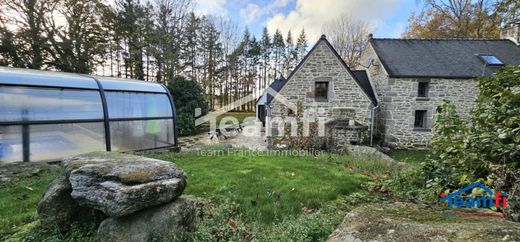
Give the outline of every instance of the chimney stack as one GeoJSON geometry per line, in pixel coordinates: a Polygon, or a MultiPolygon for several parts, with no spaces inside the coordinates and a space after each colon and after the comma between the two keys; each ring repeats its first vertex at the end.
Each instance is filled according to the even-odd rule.
{"type": "Polygon", "coordinates": [[[501,39],[506,39],[512,41],[517,45],[520,45],[520,19],[518,20],[516,20],[509,23],[504,26],[501,31],[501,39]]]}

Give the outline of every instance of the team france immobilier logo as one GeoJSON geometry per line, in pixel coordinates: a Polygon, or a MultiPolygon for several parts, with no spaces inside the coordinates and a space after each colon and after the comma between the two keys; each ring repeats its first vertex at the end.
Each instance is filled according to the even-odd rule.
{"type": "Polygon", "coordinates": [[[444,195],[444,191],[441,195],[441,203],[447,202],[448,207],[465,208],[490,208],[494,206],[497,208],[500,207],[505,208],[507,205],[507,193],[503,192],[497,192],[495,193],[490,189],[480,182],[476,182],[466,187],[452,193],[448,195],[444,195]],[[464,192],[470,191],[478,187],[484,190],[487,196],[464,196],[464,192]]]}

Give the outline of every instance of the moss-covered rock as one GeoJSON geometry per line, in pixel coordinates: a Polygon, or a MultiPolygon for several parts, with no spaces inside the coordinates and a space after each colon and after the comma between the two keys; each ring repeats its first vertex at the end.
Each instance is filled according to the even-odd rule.
{"type": "Polygon", "coordinates": [[[72,189],[71,196],[79,205],[99,210],[110,216],[124,216],[143,209],[167,203],[175,199],[181,195],[186,185],[186,175],[182,169],[170,162],[138,156],[109,152],[97,152],[70,158],[64,160],[65,172],[72,189]]]}
{"type": "Polygon", "coordinates": [[[355,209],[348,214],[340,225],[329,238],[329,242],[346,241],[516,241],[520,240],[520,224],[506,220],[505,218],[489,216],[492,211],[483,209],[451,209],[439,206],[431,206],[403,203],[391,203],[378,205],[367,205],[355,209]],[[463,216],[469,214],[482,216],[463,216]]]}

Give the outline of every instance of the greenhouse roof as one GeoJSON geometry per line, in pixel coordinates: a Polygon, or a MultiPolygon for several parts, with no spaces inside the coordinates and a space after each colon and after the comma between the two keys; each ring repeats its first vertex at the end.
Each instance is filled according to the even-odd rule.
{"type": "Polygon", "coordinates": [[[0,67],[0,84],[23,85],[30,86],[53,87],[73,88],[82,89],[94,89],[98,91],[99,87],[96,81],[98,79],[103,89],[109,90],[128,91],[145,92],[166,93],[166,89],[160,84],[136,80],[117,78],[92,76],[81,74],[46,71],[34,70],[18,68],[0,67]]]}

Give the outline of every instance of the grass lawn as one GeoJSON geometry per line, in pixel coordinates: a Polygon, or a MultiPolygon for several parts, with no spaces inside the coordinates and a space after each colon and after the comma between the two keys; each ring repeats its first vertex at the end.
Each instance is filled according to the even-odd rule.
{"type": "MultiPolygon", "coordinates": [[[[243,150],[231,150],[232,155],[205,156],[195,153],[168,153],[160,154],[148,153],[144,155],[174,162],[183,168],[188,174],[188,185],[184,194],[196,196],[201,205],[203,215],[198,215],[197,230],[193,235],[193,241],[242,241],[252,239],[263,241],[320,241],[325,239],[342,220],[352,202],[365,194],[365,186],[375,176],[391,169],[378,160],[335,155],[323,155],[315,157],[278,156],[264,154],[250,156],[243,150]]],[[[0,240],[25,238],[26,241],[95,241],[95,230],[85,230],[79,229],[66,236],[40,230],[37,226],[36,206],[49,183],[60,175],[62,168],[56,167],[39,172],[37,175],[21,173],[13,181],[0,187],[0,240]]],[[[219,152],[226,152],[218,148],[219,152]]]]}
{"type": "MultiPolygon", "coordinates": [[[[185,194],[190,194],[195,196],[223,201],[227,199],[239,204],[244,215],[250,220],[266,222],[271,222],[289,215],[296,215],[307,209],[315,209],[327,201],[335,200],[339,196],[345,196],[360,190],[360,184],[367,181],[367,177],[350,171],[344,166],[330,162],[324,161],[315,157],[265,156],[248,156],[244,154],[240,154],[217,156],[201,156],[194,153],[164,154],[155,158],[172,161],[182,167],[188,174],[188,185],[185,194]]],[[[243,153],[238,150],[232,152],[243,153]]]]}
{"type": "Polygon", "coordinates": [[[429,153],[429,150],[394,150],[389,154],[393,159],[414,165],[418,165],[423,162],[424,162],[426,158],[429,153]]]}
{"type": "Polygon", "coordinates": [[[224,114],[217,117],[217,124],[219,124],[222,119],[226,117],[232,117],[236,118],[241,124],[243,122],[245,118],[251,117],[254,118],[256,117],[256,113],[254,112],[228,112],[224,114]]]}
{"type": "Polygon", "coordinates": [[[23,229],[25,225],[37,220],[36,206],[47,187],[62,172],[60,167],[55,166],[51,166],[50,170],[48,167],[43,169],[38,173],[34,173],[30,170],[20,172],[7,184],[0,186],[0,241],[2,241],[9,236],[23,229]]]}

